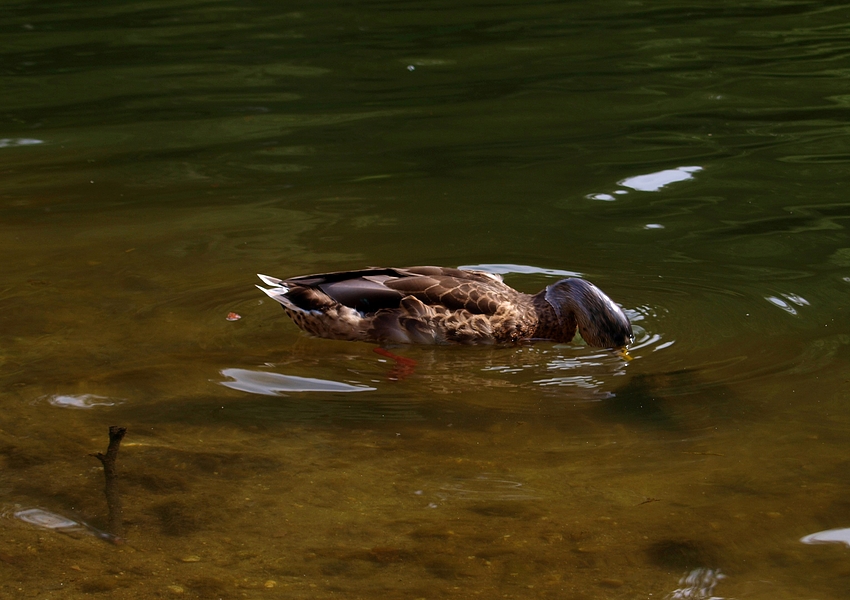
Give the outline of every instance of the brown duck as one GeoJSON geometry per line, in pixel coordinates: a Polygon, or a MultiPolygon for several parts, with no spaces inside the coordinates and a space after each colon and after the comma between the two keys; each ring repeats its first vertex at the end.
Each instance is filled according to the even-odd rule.
{"type": "Polygon", "coordinates": [[[283,280],[259,274],[259,278],[271,288],[256,287],[281,304],[290,318],[303,330],[318,337],[384,343],[451,344],[509,344],[532,340],[549,340],[565,343],[572,340],[577,330],[589,345],[604,348],[623,348],[634,341],[630,322],[622,310],[596,286],[582,279],[572,278],[562,279],[535,295],[521,293],[503,283],[501,276],[481,271],[429,266],[403,268],[377,268],[303,276],[283,280]]]}

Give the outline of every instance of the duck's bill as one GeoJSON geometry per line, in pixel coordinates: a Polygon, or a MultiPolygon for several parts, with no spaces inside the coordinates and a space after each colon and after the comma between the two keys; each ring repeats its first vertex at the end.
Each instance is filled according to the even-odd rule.
{"type": "Polygon", "coordinates": [[[628,362],[633,360],[633,356],[629,355],[627,347],[623,347],[615,349],[615,353],[619,356],[624,360],[628,362]]]}

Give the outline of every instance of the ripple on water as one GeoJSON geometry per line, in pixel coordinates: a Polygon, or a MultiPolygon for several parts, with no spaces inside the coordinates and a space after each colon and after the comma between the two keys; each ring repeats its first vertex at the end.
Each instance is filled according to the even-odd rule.
{"type": "Polygon", "coordinates": [[[684,575],[679,581],[679,585],[681,586],[666,596],[666,600],[724,600],[723,597],[715,596],[714,589],[726,576],[718,570],[707,568],[696,568],[684,575]]]}
{"type": "MultiPolygon", "coordinates": [[[[370,392],[370,402],[358,404],[357,417],[370,416],[379,401],[381,414],[389,405],[388,393],[403,406],[407,418],[426,409],[422,406],[457,402],[444,394],[464,394],[464,405],[518,413],[537,413],[543,405],[548,408],[609,400],[637,375],[691,374],[664,381],[664,396],[698,394],[711,387],[756,381],[783,373],[808,373],[827,367],[847,345],[846,336],[836,335],[803,344],[764,343],[764,335],[747,336],[730,352],[727,342],[729,332],[745,328],[759,333],[761,327],[773,327],[774,311],[781,320],[784,308],[776,300],[797,311],[810,310],[811,299],[791,290],[764,289],[760,282],[722,286],[691,278],[664,278],[645,285],[631,297],[643,301],[624,308],[633,325],[635,341],[628,351],[634,360],[628,363],[611,351],[588,348],[579,339],[569,344],[542,343],[514,348],[404,347],[396,351],[418,362],[416,370],[406,381],[389,383],[386,368],[367,352],[346,352],[346,376],[334,376],[325,370],[316,378],[303,376],[306,365],[299,362],[298,372],[302,377],[257,370],[224,369],[221,374],[234,380],[220,382],[229,388],[272,397],[301,392],[370,392]],[[754,301],[772,307],[761,312],[761,321],[754,323],[754,301]],[[535,389],[547,391],[545,396],[523,393],[535,389]],[[704,312],[709,304],[712,317],[707,319],[704,312]]],[[[513,264],[479,264],[464,266],[497,273],[542,274],[553,277],[574,276],[580,273],[513,264]]],[[[325,341],[313,340],[310,344],[325,345],[325,341]]]]}
{"type": "Polygon", "coordinates": [[[487,473],[483,473],[474,477],[466,478],[456,478],[449,482],[441,484],[436,495],[444,501],[449,499],[462,500],[482,500],[519,501],[536,499],[540,496],[526,487],[523,482],[504,478],[498,475],[487,473]]]}
{"type": "MultiPolygon", "coordinates": [[[[539,343],[515,348],[406,346],[393,351],[418,362],[414,372],[401,381],[390,381],[388,364],[375,357],[361,345],[335,345],[342,353],[337,360],[326,354],[332,342],[299,337],[299,344],[322,346],[321,363],[304,361],[302,347],[286,365],[266,365],[270,369],[223,369],[220,385],[251,394],[276,397],[308,392],[329,395],[313,408],[338,417],[371,419],[395,411],[407,419],[420,417],[443,403],[455,404],[457,400],[444,395],[463,394],[464,407],[474,411],[475,407],[520,414],[537,414],[542,410],[569,410],[570,406],[608,401],[619,394],[636,375],[688,372],[688,377],[662,379],[668,397],[702,393],[703,388],[766,375],[765,370],[794,368],[799,362],[789,363],[786,351],[779,352],[769,366],[759,359],[763,369],[752,368],[753,354],[743,347],[734,355],[715,355],[717,323],[692,315],[694,297],[712,303],[713,311],[725,311],[731,324],[737,306],[752,300],[746,293],[710,285],[701,280],[649,280],[651,285],[641,287],[640,303],[624,308],[633,325],[635,340],[629,351],[633,361],[627,362],[613,351],[588,348],[579,338],[571,344],[539,343]],[[333,395],[367,391],[368,400],[351,405],[333,395]],[[545,396],[527,392],[546,390],[545,396]],[[344,373],[337,367],[345,363],[344,373]],[[299,375],[285,374],[286,369],[299,375]]],[[[575,276],[581,273],[523,265],[490,263],[464,266],[496,273],[538,274],[553,277],[575,276]]],[[[298,410],[308,410],[307,405],[298,402],[298,410]]],[[[791,303],[790,297],[775,295],[791,303]]]]}
{"type": "Polygon", "coordinates": [[[655,332],[651,333],[644,328],[640,323],[649,319],[655,319],[667,313],[667,309],[660,307],[645,305],[641,305],[634,308],[628,308],[624,310],[631,321],[635,340],[633,344],[629,347],[630,354],[635,357],[639,357],[644,353],[639,351],[650,349],[654,352],[666,349],[675,344],[675,340],[669,340],[663,341],[664,337],[661,333],[655,332]]]}
{"type": "MultiPolygon", "coordinates": [[[[653,347],[653,351],[661,350],[670,346],[676,342],[672,341],[661,342],[662,336],[658,334],[649,334],[641,327],[634,324],[648,317],[655,317],[662,313],[667,313],[665,308],[647,306],[639,306],[633,309],[623,308],[632,323],[635,336],[635,342],[629,350],[635,350],[653,347]]],[[[497,264],[486,263],[474,265],[465,265],[458,267],[462,269],[478,270],[502,275],[507,274],[540,274],[558,277],[583,277],[582,272],[543,268],[530,265],[523,265],[503,263],[497,264]]],[[[594,360],[589,355],[585,360],[594,360]]],[[[589,366],[585,361],[584,366],[589,366]]],[[[699,170],[699,166],[694,168],[699,170]]]]}

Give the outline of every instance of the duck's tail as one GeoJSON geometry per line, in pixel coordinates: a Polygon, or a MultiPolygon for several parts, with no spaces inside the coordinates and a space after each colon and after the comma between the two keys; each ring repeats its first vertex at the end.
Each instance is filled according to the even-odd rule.
{"type": "Polygon", "coordinates": [[[292,303],[287,296],[290,290],[287,286],[282,284],[282,280],[262,274],[258,274],[258,276],[263,282],[272,287],[266,288],[256,284],[257,288],[274,300],[285,306],[292,307],[292,303]]]}

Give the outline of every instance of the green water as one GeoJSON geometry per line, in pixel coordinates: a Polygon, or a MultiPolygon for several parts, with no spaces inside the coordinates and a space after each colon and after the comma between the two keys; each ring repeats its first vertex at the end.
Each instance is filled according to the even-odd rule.
{"type": "Polygon", "coordinates": [[[850,151],[850,7],[839,2],[756,2],[458,3],[16,2],[0,2],[0,201],[0,596],[12,598],[636,598],[839,599],[850,585],[850,548],[841,543],[804,544],[803,536],[850,526],[850,322],[850,243],[846,189],[850,151]],[[509,284],[533,293],[556,279],[545,270],[580,272],[624,305],[638,333],[631,362],[575,344],[500,348],[394,348],[418,363],[414,373],[394,382],[391,365],[368,345],[307,338],[253,286],[258,272],[280,277],[374,265],[502,265],[509,284]],[[89,454],[105,450],[109,424],[128,427],[118,464],[127,543],[116,547],[94,534],[108,528],[102,468],[89,454]]]}

